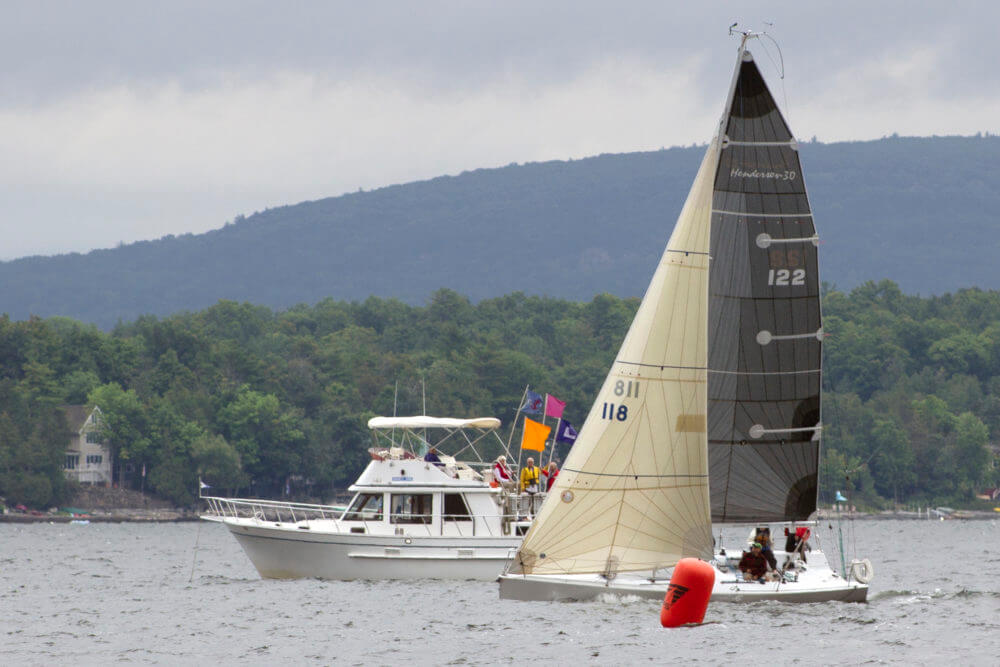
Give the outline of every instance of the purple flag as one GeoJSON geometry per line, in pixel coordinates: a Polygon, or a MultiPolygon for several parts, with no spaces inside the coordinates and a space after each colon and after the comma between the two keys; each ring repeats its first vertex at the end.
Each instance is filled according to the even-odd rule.
{"type": "Polygon", "coordinates": [[[561,421],[556,436],[556,441],[573,444],[577,438],[578,433],[568,421],[561,421]]]}

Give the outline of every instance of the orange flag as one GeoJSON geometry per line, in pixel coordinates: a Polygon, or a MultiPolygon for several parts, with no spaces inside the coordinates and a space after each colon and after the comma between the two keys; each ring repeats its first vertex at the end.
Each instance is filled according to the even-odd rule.
{"type": "Polygon", "coordinates": [[[551,427],[545,425],[525,417],[523,427],[523,432],[521,448],[540,452],[544,451],[546,440],[551,431],[551,427]]]}

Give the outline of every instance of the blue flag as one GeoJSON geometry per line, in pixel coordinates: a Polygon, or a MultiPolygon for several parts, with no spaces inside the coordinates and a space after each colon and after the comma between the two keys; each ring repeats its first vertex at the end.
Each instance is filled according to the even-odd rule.
{"type": "Polygon", "coordinates": [[[555,441],[569,443],[575,443],[578,433],[568,421],[563,421],[560,422],[555,441]]]}
{"type": "Polygon", "coordinates": [[[542,410],[544,401],[542,396],[535,392],[529,390],[526,394],[525,404],[521,406],[520,411],[529,414],[540,414],[542,410]]]}

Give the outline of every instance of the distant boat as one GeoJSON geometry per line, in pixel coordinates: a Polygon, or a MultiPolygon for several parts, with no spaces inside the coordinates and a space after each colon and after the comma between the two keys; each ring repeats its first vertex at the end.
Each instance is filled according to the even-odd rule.
{"type": "Polygon", "coordinates": [[[793,536],[803,534],[817,508],[821,382],[822,329],[816,233],[799,162],[798,147],[745,43],[755,33],[744,33],[719,132],[709,146],[664,253],[619,352],[545,504],[500,581],[500,597],[525,600],[585,599],[608,593],[664,599],[671,568],[683,557],[698,557],[716,566],[712,601],[865,601],[871,569],[868,561],[852,563],[848,573],[834,571],[819,549],[803,554],[794,541],[773,550],[778,567],[765,582],[746,582],[737,568],[744,542],[731,554],[713,540],[713,523],[747,524],[753,532],[769,523],[785,523],[793,536]]]}
{"type": "Polygon", "coordinates": [[[210,512],[201,518],[224,524],[242,546],[262,578],[379,579],[447,578],[495,580],[531,525],[516,493],[492,482],[493,460],[482,460],[485,451],[507,451],[497,433],[501,421],[494,418],[461,419],[415,416],[411,417],[376,417],[367,422],[376,441],[367,467],[350,489],[355,495],[347,507],[206,496],[210,512]],[[437,451],[438,462],[423,460],[432,447],[437,451]]]}

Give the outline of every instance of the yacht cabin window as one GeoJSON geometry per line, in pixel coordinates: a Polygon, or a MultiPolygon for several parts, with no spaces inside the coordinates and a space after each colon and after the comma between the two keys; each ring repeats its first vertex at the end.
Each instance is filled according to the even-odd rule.
{"type": "Polygon", "coordinates": [[[391,494],[391,511],[390,522],[396,524],[416,523],[421,524],[430,524],[432,515],[432,494],[391,494]]]}
{"type": "Polygon", "coordinates": [[[444,506],[443,519],[452,521],[461,520],[470,520],[471,518],[469,510],[463,495],[458,493],[444,493],[444,506]]]}
{"type": "Polygon", "coordinates": [[[379,494],[359,494],[352,503],[349,509],[343,518],[344,520],[355,521],[378,521],[382,520],[383,514],[383,496],[380,492],[379,494]]]}

